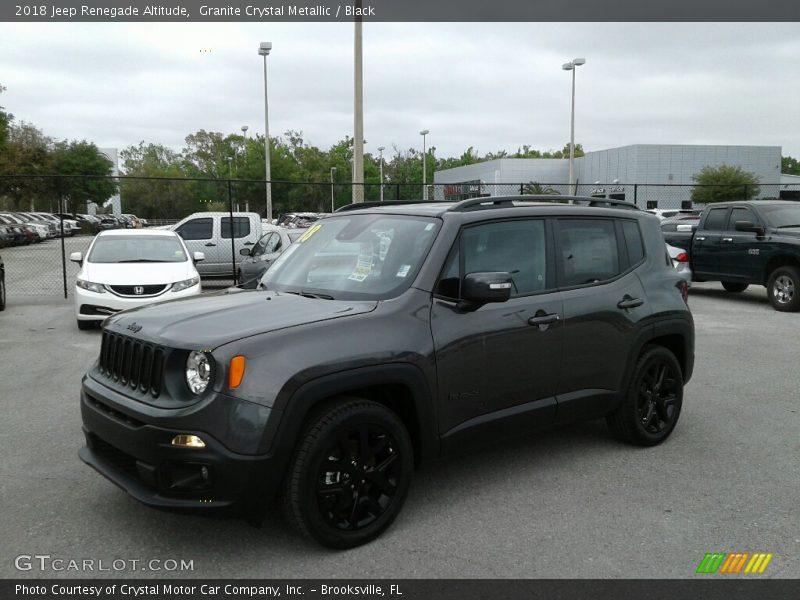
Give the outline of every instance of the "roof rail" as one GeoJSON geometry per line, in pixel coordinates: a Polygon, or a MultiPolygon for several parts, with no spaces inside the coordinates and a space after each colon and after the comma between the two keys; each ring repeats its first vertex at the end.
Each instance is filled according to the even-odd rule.
{"type": "Polygon", "coordinates": [[[448,208],[446,212],[461,212],[500,207],[504,205],[511,207],[517,206],[513,202],[548,202],[569,205],[575,205],[614,208],[619,208],[640,210],[635,204],[626,201],[606,198],[554,195],[520,195],[522,196],[484,197],[472,198],[458,202],[448,208]]]}
{"type": "Polygon", "coordinates": [[[376,201],[353,203],[338,208],[335,212],[345,212],[367,208],[386,206],[425,204],[435,202],[428,200],[388,200],[386,201],[376,201]]]}

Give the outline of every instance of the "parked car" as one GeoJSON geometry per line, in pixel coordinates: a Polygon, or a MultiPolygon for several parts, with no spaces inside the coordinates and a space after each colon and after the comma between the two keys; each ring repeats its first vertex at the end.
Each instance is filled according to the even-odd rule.
{"type": "Polygon", "coordinates": [[[0,311],[5,310],[6,306],[6,294],[5,271],[4,262],[0,256],[0,311]]]}
{"type": "Polygon", "coordinates": [[[692,274],[690,264],[689,254],[684,249],[666,244],[667,249],[671,262],[673,266],[683,278],[690,287],[692,280],[692,274]]]}
{"type": "Polygon", "coordinates": [[[246,289],[251,289],[256,287],[259,279],[272,263],[283,252],[295,241],[305,233],[306,229],[286,229],[272,226],[272,231],[267,231],[251,248],[241,248],[240,253],[244,258],[238,265],[236,283],[246,289]]]}
{"type": "Polygon", "coordinates": [[[672,233],[665,233],[664,237],[670,244],[687,250],[694,281],[719,281],[727,292],[740,293],[752,285],[766,286],[768,298],[775,311],[800,311],[800,204],[789,201],[749,201],[723,202],[707,205],[698,224],[672,233]]]}
{"type": "Polygon", "coordinates": [[[696,209],[651,209],[647,211],[656,215],[662,221],[684,217],[690,217],[695,216],[699,217],[701,211],[696,209]]]}
{"type": "Polygon", "coordinates": [[[263,234],[263,227],[260,216],[256,213],[233,213],[234,224],[233,231],[233,244],[231,240],[231,215],[226,212],[202,212],[189,215],[171,228],[183,238],[190,251],[203,251],[207,259],[197,267],[202,277],[235,277],[236,271],[233,266],[234,258],[239,264],[242,258],[240,250],[253,246],[263,234]]]}
{"type": "Polygon", "coordinates": [[[100,217],[99,225],[98,223],[100,231],[110,230],[122,228],[122,226],[118,220],[114,217],[110,215],[104,215],[100,217]]]}
{"type": "Polygon", "coordinates": [[[416,465],[436,456],[579,419],[606,417],[613,433],[624,441],[650,447],[665,441],[679,421],[684,385],[692,377],[695,327],[686,300],[687,284],[667,261],[657,218],[642,211],[556,204],[547,196],[476,198],[459,202],[356,204],[312,225],[264,274],[259,290],[232,290],[117,314],[105,321],[99,357],[82,381],[81,408],[86,444],[79,457],[143,503],[174,507],[221,507],[244,499],[259,507],[280,492],[286,514],[302,533],[334,549],[367,543],[382,533],[400,512],[416,465]],[[309,284],[309,276],[328,255],[350,266],[340,276],[309,284]],[[158,359],[139,362],[142,351],[158,359]]]}
{"type": "Polygon", "coordinates": [[[76,316],[78,329],[89,329],[107,317],[120,311],[162,301],[183,298],[200,294],[200,278],[194,264],[205,259],[201,252],[191,253],[176,233],[165,231],[129,230],[114,230],[99,233],[93,240],[85,256],[80,252],[73,252],[69,259],[81,265],[77,278],[75,290],[76,316]]]}
{"type": "Polygon", "coordinates": [[[49,227],[47,223],[28,218],[27,219],[18,214],[2,213],[0,216],[0,224],[11,225],[17,225],[27,227],[34,232],[33,241],[38,242],[51,237],[55,237],[55,232],[49,227]]]}
{"type": "Polygon", "coordinates": [[[4,224],[0,220],[0,247],[4,248],[14,245],[15,237],[11,229],[4,224]]]}

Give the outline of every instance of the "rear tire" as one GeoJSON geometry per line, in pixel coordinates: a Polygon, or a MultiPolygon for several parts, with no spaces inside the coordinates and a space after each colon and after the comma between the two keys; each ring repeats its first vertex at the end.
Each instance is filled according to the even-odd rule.
{"type": "Polygon", "coordinates": [[[286,515],[301,533],[331,548],[344,549],[362,545],[376,538],[391,525],[403,506],[413,472],[413,449],[408,433],[397,415],[378,403],[354,398],[342,398],[338,403],[315,415],[309,420],[290,464],[283,490],[283,504],[286,515]]]}
{"type": "Polygon", "coordinates": [[[96,324],[92,321],[87,321],[77,320],[77,325],[79,330],[87,330],[94,329],[96,324]]]}
{"type": "Polygon", "coordinates": [[[606,418],[613,435],[622,441],[641,446],[653,446],[661,443],[669,436],[677,423],[682,406],[683,386],[683,378],[680,366],[672,352],[661,346],[647,346],[638,359],[623,399],[615,411],[606,418]]]}
{"type": "Polygon", "coordinates": [[[800,269],[793,266],[783,266],[774,270],[770,276],[767,285],[767,292],[770,302],[775,310],[785,312],[794,312],[800,310],[800,269]]]}
{"type": "Polygon", "coordinates": [[[0,277],[0,311],[5,310],[6,304],[6,289],[4,275],[0,277]]]}
{"type": "Polygon", "coordinates": [[[722,281],[721,283],[724,289],[729,292],[736,293],[745,291],[749,286],[749,284],[722,281]]]}

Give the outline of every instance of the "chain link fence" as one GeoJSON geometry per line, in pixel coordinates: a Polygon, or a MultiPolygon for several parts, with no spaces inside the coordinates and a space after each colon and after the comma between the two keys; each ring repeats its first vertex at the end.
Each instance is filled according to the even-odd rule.
{"type": "MultiPolygon", "coordinates": [[[[103,229],[138,227],[170,227],[192,214],[200,212],[255,212],[266,220],[268,195],[271,199],[273,219],[279,222],[292,213],[328,213],[353,202],[355,195],[367,202],[407,200],[456,201],[483,196],[532,195],[575,195],[626,201],[645,209],[702,208],[693,198],[717,195],[729,199],[780,199],[800,201],[800,185],[704,186],[676,184],[579,183],[572,186],[562,183],[493,183],[481,181],[426,184],[354,184],[347,182],[298,183],[274,181],[167,178],[0,175],[0,246],[5,264],[8,294],[19,296],[71,296],[79,266],[68,259],[72,252],[86,252],[94,235],[103,229]],[[112,198],[96,203],[89,201],[97,179],[112,183],[117,192],[112,198]]],[[[204,279],[204,289],[233,285],[233,279],[204,279]]]]}

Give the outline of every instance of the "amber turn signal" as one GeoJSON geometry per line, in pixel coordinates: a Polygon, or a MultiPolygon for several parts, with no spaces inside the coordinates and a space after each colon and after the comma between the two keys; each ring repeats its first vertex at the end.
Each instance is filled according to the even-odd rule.
{"type": "Polygon", "coordinates": [[[229,389],[235,389],[239,387],[243,379],[245,371],[246,361],[244,356],[238,355],[232,358],[230,362],[229,375],[229,389]]]}

